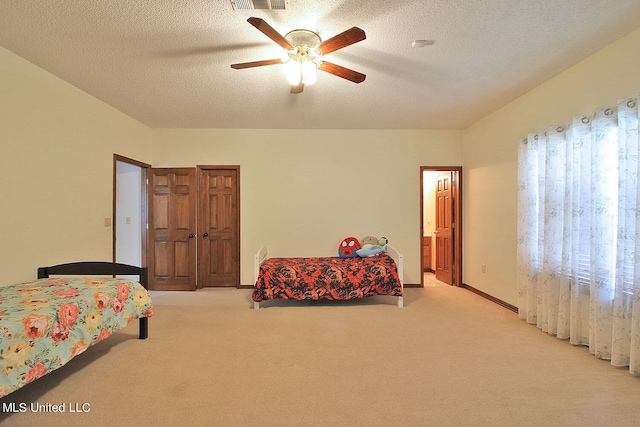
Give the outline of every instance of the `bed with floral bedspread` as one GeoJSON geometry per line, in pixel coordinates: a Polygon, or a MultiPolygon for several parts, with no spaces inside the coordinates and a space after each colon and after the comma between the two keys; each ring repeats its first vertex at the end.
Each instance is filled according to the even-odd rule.
{"type": "Polygon", "coordinates": [[[402,255],[390,247],[389,253],[363,258],[359,257],[351,258],[329,257],[269,258],[267,248],[262,248],[256,256],[256,280],[252,295],[255,309],[259,308],[259,303],[265,300],[281,299],[304,300],[347,300],[377,295],[398,296],[398,307],[402,307],[403,288],[402,279],[402,255]]]}
{"type": "MultiPolygon", "coordinates": [[[[88,348],[123,328],[134,319],[145,319],[153,315],[152,301],[146,289],[139,283],[133,280],[113,278],[100,279],[86,278],[44,278],[20,284],[0,287],[0,397],[6,395],[65,364],[88,348]]],[[[141,338],[146,338],[146,322],[144,334],[141,322],[141,338]]]]}

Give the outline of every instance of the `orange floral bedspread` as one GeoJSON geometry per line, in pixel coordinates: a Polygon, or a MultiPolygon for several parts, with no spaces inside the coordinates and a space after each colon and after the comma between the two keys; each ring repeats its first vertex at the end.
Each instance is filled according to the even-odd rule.
{"type": "Polygon", "coordinates": [[[88,348],[126,326],[132,320],[153,315],[152,301],[144,287],[135,281],[123,279],[42,279],[16,285],[0,287],[0,398],[65,364],[88,348]]]}
{"type": "Polygon", "coordinates": [[[259,275],[253,291],[252,297],[255,302],[274,299],[315,300],[323,299],[334,300],[345,300],[380,295],[402,296],[402,287],[395,262],[387,253],[364,258],[357,257],[353,258],[325,257],[315,258],[271,258],[264,261],[260,268],[259,275]]]}

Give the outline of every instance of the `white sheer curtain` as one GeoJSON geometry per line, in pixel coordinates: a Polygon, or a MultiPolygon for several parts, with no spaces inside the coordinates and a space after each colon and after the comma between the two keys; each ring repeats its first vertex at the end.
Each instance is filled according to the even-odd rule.
{"type": "Polygon", "coordinates": [[[543,330],[577,345],[586,345],[596,357],[609,360],[616,366],[628,366],[631,373],[640,375],[640,195],[638,183],[640,177],[638,119],[638,98],[620,100],[617,107],[599,109],[591,116],[577,117],[567,126],[556,126],[520,140],[518,160],[518,260],[519,316],[543,330]]]}

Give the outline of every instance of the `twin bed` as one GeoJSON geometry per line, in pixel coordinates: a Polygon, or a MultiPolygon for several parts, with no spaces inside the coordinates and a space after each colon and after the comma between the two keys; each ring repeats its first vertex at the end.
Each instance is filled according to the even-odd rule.
{"type": "Polygon", "coordinates": [[[80,262],[40,268],[37,280],[14,285],[0,287],[0,397],[4,396],[65,364],[88,348],[126,326],[132,320],[139,319],[139,339],[146,339],[148,335],[148,317],[153,315],[152,301],[147,292],[147,269],[117,263],[97,262],[80,262]],[[113,277],[134,275],[139,277],[139,282],[113,277]],[[89,276],[102,276],[107,278],[86,278],[89,276]]]}
{"type": "Polygon", "coordinates": [[[397,296],[397,307],[403,307],[403,256],[395,248],[388,246],[386,253],[368,257],[343,258],[339,257],[299,258],[270,258],[268,247],[262,247],[254,257],[254,271],[255,283],[252,295],[255,309],[260,309],[260,303],[266,300],[282,299],[303,300],[347,300],[378,295],[397,296]]]}

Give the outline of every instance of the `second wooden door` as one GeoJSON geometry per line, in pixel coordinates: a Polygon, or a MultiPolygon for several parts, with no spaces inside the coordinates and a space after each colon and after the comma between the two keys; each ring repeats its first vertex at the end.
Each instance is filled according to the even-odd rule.
{"type": "Polygon", "coordinates": [[[199,255],[199,287],[211,287],[215,286],[234,287],[239,286],[239,200],[238,167],[234,166],[227,167],[215,166],[207,167],[202,165],[199,169],[199,184],[198,217],[199,243],[198,247],[199,255]]]}

